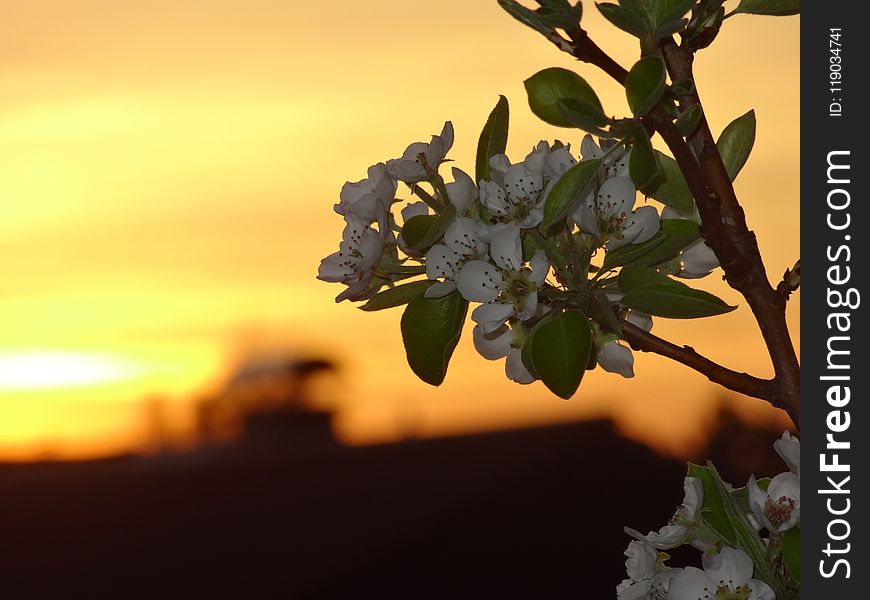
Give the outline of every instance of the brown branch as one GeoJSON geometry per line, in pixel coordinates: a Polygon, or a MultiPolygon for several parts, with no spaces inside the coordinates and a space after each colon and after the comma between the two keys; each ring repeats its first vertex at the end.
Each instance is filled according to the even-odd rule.
{"type": "Polygon", "coordinates": [[[658,354],[676,361],[706,376],[711,382],[721,385],[730,390],[771,402],[774,397],[774,381],[762,379],[726,368],[701,355],[689,346],[679,346],[656,336],[626,321],[621,321],[622,334],[634,350],[658,354]]]}
{"type": "MultiPolygon", "coordinates": [[[[702,234],[718,258],[727,282],[745,298],[758,324],[774,367],[775,377],[771,384],[774,393],[768,398],[774,405],[786,410],[798,429],[800,416],[800,368],[785,318],[786,298],[770,285],[754,233],[748,228],[745,217],[703,112],[700,122],[690,139],[691,149],[660,104],[648,117],[648,122],[655,127],[673,154],[696,201],[702,223],[702,234]]],[[[573,56],[597,66],[624,86],[627,73],[581,30],[574,41],[573,56]]],[[[662,52],[672,81],[694,80],[692,65],[695,57],[691,51],[676,45],[672,37],[662,43],[662,52]]],[[[698,92],[694,88],[691,93],[679,98],[682,108],[694,104],[702,106],[698,92]]]]}
{"type": "Polygon", "coordinates": [[[792,268],[785,271],[781,282],[777,285],[776,292],[782,297],[784,301],[789,301],[790,295],[800,287],[800,260],[798,260],[792,268]]]}
{"type": "MultiPolygon", "coordinates": [[[[800,367],[785,318],[786,300],[770,285],[754,233],[747,226],[744,212],[739,202],[706,119],[704,115],[690,141],[698,161],[675,158],[683,171],[699,169],[702,177],[708,184],[696,199],[702,222],[702,233],[719,260],[729,285],[744,296],[759,326],[774,368],[776,385],[773,404],[787,410],[795,425],[799,428],[800,402],[800,367]]],[[[661,47],[672,81],[693,80],[693,53],[676,45],[673,39],[668,39],[661,47]]],[[[664,127],[659,130],[671,150],[688,147],[672,124],[659,123],[664,127]]],[[[683,108],[692,104],[702,105],[695,85],[692,93],[679,99],[683,108]]]]}

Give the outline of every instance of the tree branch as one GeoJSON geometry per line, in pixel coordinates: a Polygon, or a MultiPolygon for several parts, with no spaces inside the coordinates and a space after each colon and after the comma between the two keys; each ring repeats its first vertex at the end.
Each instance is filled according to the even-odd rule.
{"type": "MultiPolygon", "coordinates": [[[[800,368],[785,318],[786,297],[770,285],[754,233],[747,226],[745,217],[703,112],[700,122],[690,139],[691,149],[660,104],[648,117],[673,154],[695,199],[702,222],[701,232],[720,262],[727,282],[745,298],[758,324],[774,367],[775,377],[771,382],[773,391],[770,402],[788,412],[794,424],[799,428],[800,410],[800,368]]],[[[625,83],[627,72],[594,43],[583,29],[574,41],[572,55],[581,60],[596,65],[621,84],[625,83]]],[[[671,37],[662,43],[662,52],[672,81],[694,80],[692,52],[677,45],[671,37]]],[[[691,93],[679,98],[682,109],[694,104],[702,106],[698,92],[694,88],[691,93]]],[[[670,356],[682,363],[683,354],[675,354],[671,347],[670,356]]],[[[717,383],[731,382],[730,376],[717,383]]]]}
{"type": "MultiPolygon", "coordinates": [[[[739,202],[706,119],[704,115],[690,141],[699,160],[678,162],[682,170],[699,168],[703,178],[707,183],[706,194],[695,196],[702,222],[702,233],[719,260],[729,285],[744,296],[759,326],[775,371],[775,390],[773,404],[787,410],[795,425],[799,428],[800,402],[800,367],[789,332],[785,316],[786,300],[769,283],[754,233],[748,229],[744,212],[739,202]]],[[[671,37],[661,47],[672,81],[690,80],[694,82],[692,53],[676,44],[671,37]]],[[[670,148],[687,146],[670,121],[660,132],[670,148]],[[673,129],[676,136],[672,135],[669,129],[673,129]]],[[[695,85],[692,93],[678,99],[683,108],[693,104],[702,105],[695,85]]]]}
{"type": "Polygon", "coordinates": [[[689,346],[679,346],[656,336],[626,321],[621,321],[622,334],[634,350],[658,354],[676,361],[706,376],[711,382],[716,383],[730,390],[771,402],[773,402],[775,381],[762,379],[726,368],[701,355],[689,346]]]}

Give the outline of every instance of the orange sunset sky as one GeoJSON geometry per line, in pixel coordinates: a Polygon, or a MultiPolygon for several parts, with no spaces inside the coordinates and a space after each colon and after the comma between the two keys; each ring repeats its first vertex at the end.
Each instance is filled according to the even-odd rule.
{"type": "MultiPolygon", "coordinates": [[[[418,381],[405,365],[396,309],[369,315],[332,300],[341,288],[315,280],[318,261],[337,247],[343,222],[331,209],[343,182],[363,178],[367,165],[400,155],[411,141],[426,140],[449,118],[457,130],[452,159],[470,173],[480,128],[500,93],[511,100],[512,124],[508,153],[519,160],[541,138],[559,138],[579,147],[580,132],[544,126],[528,111],[522,80],[553,64],[576,69],[593,84],[610,114],[628,114],[622,89],[589,66],[575,62],[502,12],[494,0],[443,0],[439,2],[226,0],[6,0],[0,46],[0,458],[97,455],[137,447],[144,437],[144,398],[165,396],[170,423],[181,434],[189,427],[191,395],[216,388],[244,352],[278,347],[332,356],[342,364],[338,434],[354,444],[395,438],[408,432],[429,435],[605,415],[616,416],[624,430],[663,449],[680,449],[695,441],[719,391],[703,377],[653,355],[637,356],[635,380],[590,371],[575,399],[566,402],[549,395],[540,382],[523,388],[505,380],[502,364],[477,357],[467,328],[444,385],[436,390],[418,381]]],[[[696,59],[698,83],[714,132],[753,107],[759,122],[755,152],[735,183],[773,278],[795,263],[799,249],[799,19],[737,16],[726,21],[718,41],[696,59]]],[[[713,276],[701,285],[741,308],[731,314],[694,322],[656,320],[655,333],[695,348],[735,369],[767,377],[772,372],[747,307],[713,276]]],[[[626,67],[638,54],[633,38],[610,27],[588,2],[584,21],[590,33],[626,67]]],[[[758,401],[742,400],[742,409],[762,416],[775,413],[758,401]]],[[[798,338],[798,294],[789,310],[793,334],[798,338]]]]}

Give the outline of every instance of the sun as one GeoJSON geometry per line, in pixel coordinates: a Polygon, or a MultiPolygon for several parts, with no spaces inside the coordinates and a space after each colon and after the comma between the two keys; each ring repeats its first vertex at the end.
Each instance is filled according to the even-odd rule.
{"type": "Polygon", "coordinates": [[[131,379],[142,374],[142,369],[133,363],[109,354],[73,351],[47,350],[35,350],[33,351],[0,353],[0,391],[28,390],[77,387],[113,383],[131,379]]]}

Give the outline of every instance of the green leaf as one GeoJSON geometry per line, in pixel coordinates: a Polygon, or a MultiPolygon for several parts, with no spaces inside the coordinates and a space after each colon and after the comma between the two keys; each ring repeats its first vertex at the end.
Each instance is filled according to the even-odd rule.
{"type": "Polygon", "coordinates": [[[665,241],[666,235],[660,230],[651,238],[645,242],[638,244],[632,244],[607,251],[601,268],[606,271],[622,265],[627,265],[642,264],[643,258],[650,252],[665,241]]]}
{"type": "Polygon", "coordinates": [[[717,297],[707,292],[691,288],[682,284],[676,286],[671,282],[667,284],[656,284],[643,286],[626,293],[621,302],[626,306],[654,316],[683,319],[708,317],[726,313],[735,310],[737,306],[730,306],[717,297]]]}
{"type": "Polygon", "coordinates": [[[664,234],[666,239],[633,264],[652,266],[668,261],[676,256],[684,249],[700,238],[699,226],[696,222],[682,219],[662,219],[659,232],[664,234]]]}
{"type": "Polygon", "coordinates": [[[600,126],[606,124],[607,120],[600,101],[591,86],[579,75],[572,71],[557,67],[551,67],[538,72],[524,82],[530,107],[533,113],[547,123],[562,127],[575,127],[575,124],[565,117],[559,107],[559,101],[563,101],[563,106],[575,111],[584,111],[583,116],[600,126]],[[564,104],[569,100],[575,100],[576,104],[572,103],[564,104]]]}
{"type": "Polygon", "coordinates": [[[738,174],[748,159],[754,144],[756,132],[756,120],[754,110],[750,110],[730,123],[723,131],[717,142],[717,146],[729,176],[732,181],[736,179],[738,174]]]}
{"type": "Polygon", "coordinates": [[[557,100],[556,105],[564,120],[571,127],[578,128],[597,135],[606,135],[606,132],[600,127],[608,122],[608,119],[601,108],[592,103],[574,98],[569,98],[557,100]]]}
{"type": "Polygon", "coordinates": [[[657,56],[648,56],[638,61],[632,68],[627,77],[625,86],[627,99],[633,114],[637,117],[643,117],[653,109],[661,97],[665,89],[666,69],[663,60],[657,56]]]}
{"type": "Polygon", "coordinates": [[[630,177],[637,188],[642,188],[647,186],[661,173],[656,156],[650,141],[647,131],[642,125],[638,125],[635,130],[634,135],[634,144],[630,154],[629,171],[630,177]]]}
{"type": "Polygon", "coordinates": [[[703,498],[701,510],[702,517],[709,527],[725,541],[732,546],[736,544],[736,534],[728,516],[726,504],[731,501],[730,496],[721,495],[711,470],[707,467],[689,463],[687,476],[698,478],[701,482],[703,489],[703,498]]]}
{"type": "Polygon", "coordinates": [[[739,13],[778,16],[784,16],[800,14],[800,0],[742,0],[734,12],[739,13]]]}
{"type": "Polygon", "coordinates": [[[684,15],[695,5],[695,0],[655,0],[654,16],[656,25],[655,32],[657,38],[663,37],[680,31],[686,23],[683,19],[684,15]]]}
{"type": "Polygon", "coordinates": [[[417,247],[424,238],[434,222],[437,218],[437,215],[416,215],[406,221],[402,228],[401,235],[406,245],[411,248],[417,247]]]}
{"type": "Polygon", "coordinates": [[[439,241],[456,218],[456,210],[452,204],[448,204],[439,215],[417,215],[408,220],[402,228],[402,237],[406,244],[411,248],[419,251],[427,249],[439,241]]]}
{"type": "MultiPolygon", "coordinates": [[[[751,508],[749,504],[748,489],[748,485],[734,489],[730,494],[737,504],[740,510],[748,514],[751,512],[751,508]]],[[[769,478],[762,478],[755,481],[759,488],[765,491],[768,489],[771,479],[769,478]]]]}
{"type": "Polygon", "coordinates": [[[683,111],[677,119],[675,124],[681,135],[684,137],[691,135],[696,129],[700,121],[703,112],[700,105],[694,104],[683,111]]]}
{"type": "Polygon", "coordinates": [[[695,89],[694,84],[691,79],[685,79],[670,85],[670,91],[674,94],[678,96],[685,96],[693,93],[695,89]]]}
{"type": "Polygon", "coordinates": [[[780,596],[778,581],[765,555],[765,549],[758,534],[750,524],[746,515],[731,496],[730,489],[721,478],[713,464],[708,461],[706,469],[707,479],[703,480],[705,497],[706,498],[708,480],[712,485],[712,492],[721,502],[721,507],[733,533],[735,542],[731,544],[743,549],[751,558],[755,567],[755,577],[764,581],[773,588],[779,598],[780,596]]]}
{"type": "Polygon", "coordinates": [[[657,159],[661,172],[660,176],[649,186],[641,191],[646,195],[659,201],[687,217],[694,217],[694,198],[676,161],[672,158],[656,150],[657,159]]]}
{"type": "Polygon", "coordinates": [[[800,582],[800,526],[787,530],[784,535],[782,553],[783,559],[789,574],[795,581],[800,582]]]}
{"type": "MultiPolygon", "coordinates": [[[[600,326],[604,326],[612,332],[621,336],[621,325],[614,312],[613,303],[608,299],[605,291],[599,289],[593,293],[592,302],[590,306],[590,315],[600,326]]],[[[596,367],[593,363],[592,368],[596,367]]]]}
{"type": "Polygon", "coordinates": [[[410,302],[404,312],[401,321],[401,330],[408,363],[412,370],[421,380],[434,386],[440,385],[444,381],[451,356],[460,338],[469,304],[456,291],[441,298],[427,298],[419,296],[410,302]]]}
{"type": "Polygon", "coordinates": [[[423,294],[427,288],[431,286],[434,282],[427,280],[423,280],[402,284],[386,290],[375,295],[359,308],[365,311],[376,311],[404,305],[423,294]]]}
{"type": "Polygon", "coordinates": [[[575,393],[585,373],[593,343],[588,318],[580,311],[572,310],[542,321],[532,329],[524,345],[530,348],[524,353],[531,364],[533,374],[540,378],[549,390],[561,398],[568,399],[575,393]]]}
{"type": "Polygon", "coordinates": [[[564,217],[583,196],[588,189],[594,182],[601,164],[599,158],[598,159],[584,160],[568,169],[558,180],[548,194],[544,206],[544,214],[541,228],[545,231],[557,221],[564,217]]]}
{"type": "Polygon", "coordinates": [[[500,95],[497,103],[491,112],[483,128],[478,142],[476,158],[476,178],[475,183],[490,179],[490,172],[489,161],[492,156],[504,153],[507,145],[509,122],[509,104],[505,96],[500,95]]]}
{"type": "Polygon", "coordinates": [[[680,219],[663,219],[660,224],[660,230],[653,238],[640,244],[633,244],[608,251],[603,262],[603,269],[609,269],[624,265],[653,266],[664,262],[678,255],[681,251],[700,237],[698,224],[692,221],[680,219]]]}
{"type": "Polygon", "coordinates": [[[642,38],[650,32],[650,26],[647,19],[633,11],[616,4],[608,3],[597,3],[596,6],[601,14],[609,21],[618,28],[638,38],[642,38]]]}
{"type": "Polygon", "coordinates": [[[686,287],[683,283],[677,281],[670,278],[666,275],[651,268],[640,266],[627,266],[620,271],[617,282],[620,290],[626,294],[638,289],[654,285],[686,287]]]}
{"type": "Polygon", "coordinates": [[[539,250],[546,250],[546,248],[539,243],[535,236],[527,233],[521,236],[522,254],[524,261],[528,262],[535,254],[539,250]]]}
{"type": "Polygon", "coordinates": [[[537,12],[526,7],[513,0],[498,0],[498,4],[509,14],[520,22],[537,31],[543,35],[549,38],[554,31],[554,27],[546,22],[537,12]]]}

